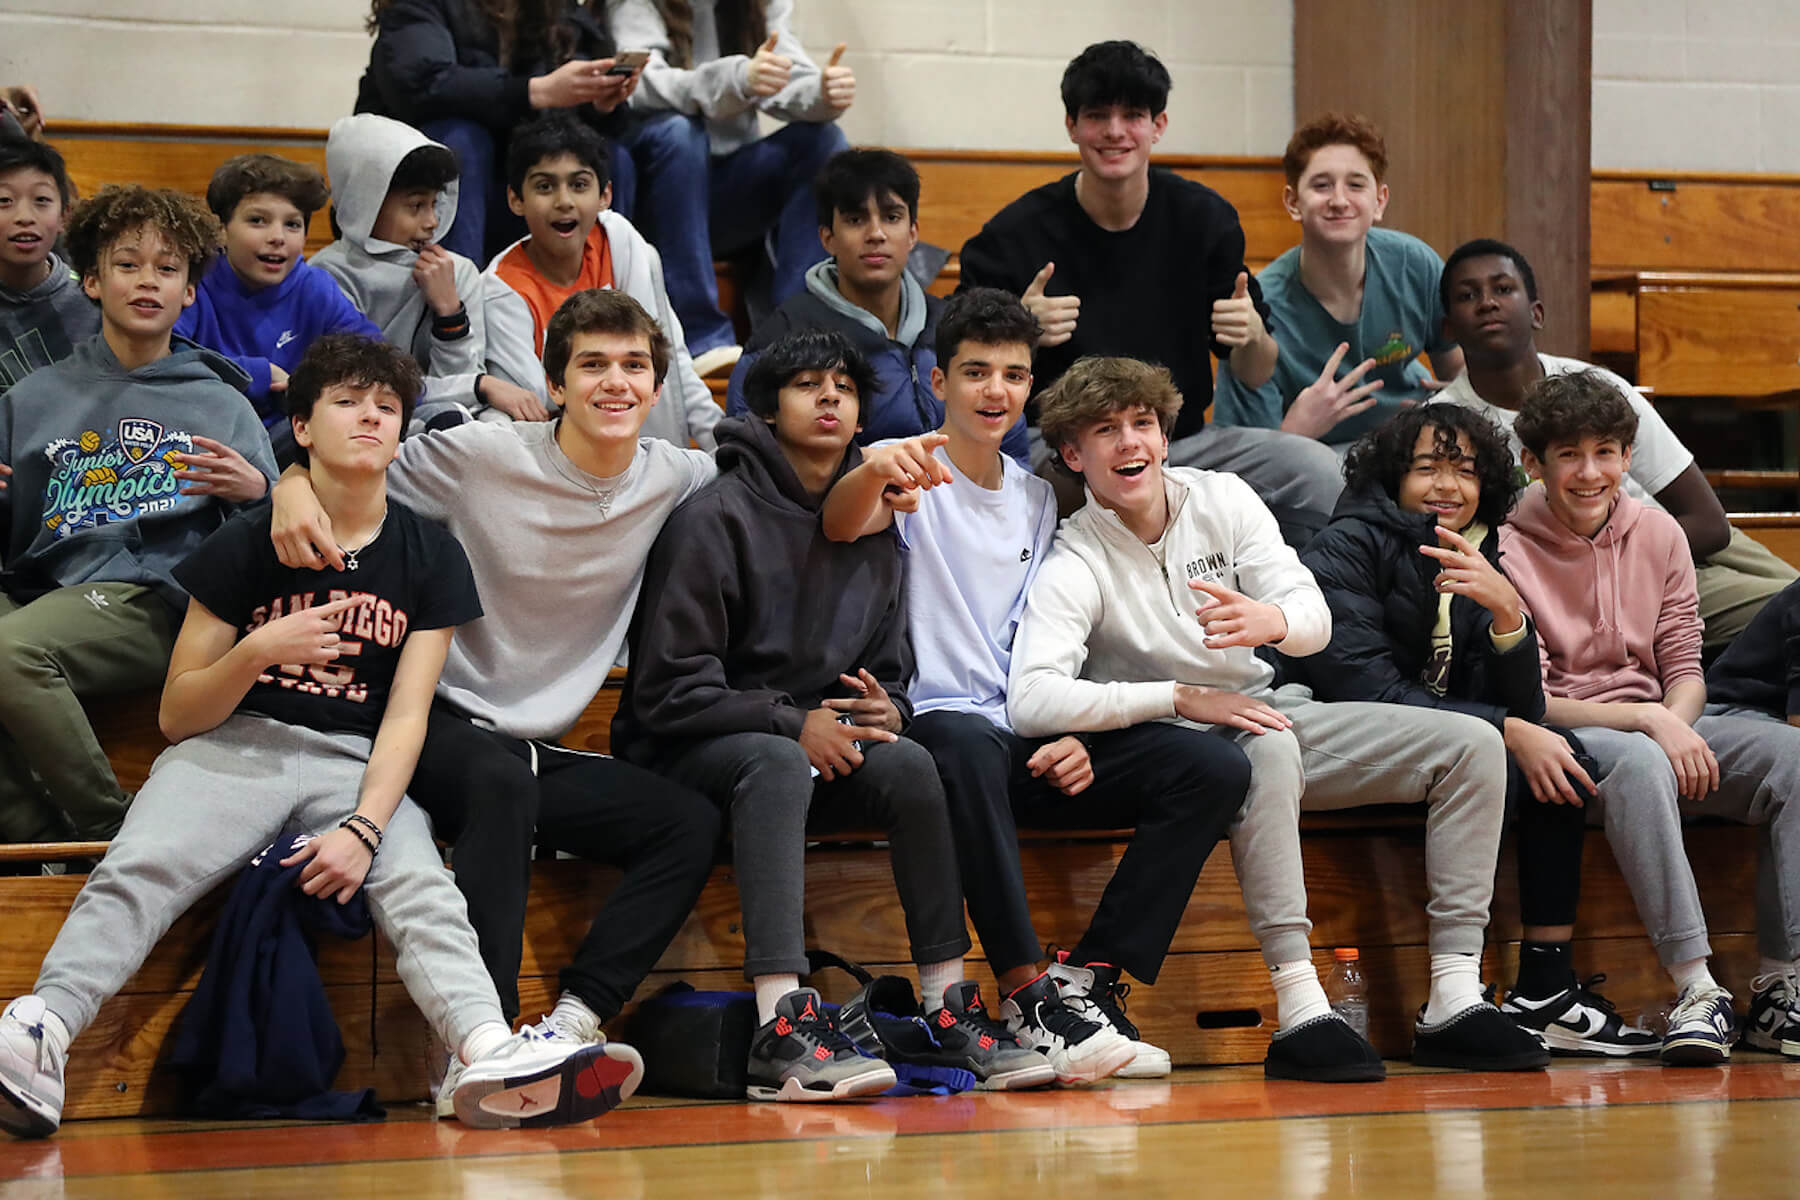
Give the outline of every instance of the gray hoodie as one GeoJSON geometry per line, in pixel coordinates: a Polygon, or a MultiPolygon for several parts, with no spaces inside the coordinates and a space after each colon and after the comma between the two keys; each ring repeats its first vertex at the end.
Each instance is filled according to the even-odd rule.
{"type": "MultiPolygon", "coordinates": [[[[485,370],[486,338],[484,291],[479,267],[468,259],[452,254],[458,294],[467,312],[470,327],[466,336],[450,341],[432,336],[432,313],[411,274],[419,255],[412,248],[374,238],[371,232],[400,162],[415,149],[440,145],[406,124],[373,113],[340,118],[330,129],[326,155],[335,213],[342,235],[312,258],[310,263],[330,274],[350,301],[380,328],[387,341],[410,350],[428,376],[420,414],[433,402],[455,400],[472,406],[475,377],[485,370]]],[[[437,197],[438,226],[433,242],[448,231],[455,217],[459,186],[454,179],[437,197]]]]}
{"type": "Polygon", "coordinates": [[[196,433],[230,445],[273,481],[277,469],[263,424],[243,393],[249,379],[230,359],[177,338],[170,356],[128,372],[100,335],[78,344],[67,359],[37,371],[0,397],[0,460],[14,468],[9,487],[0,497],[7,538],[0,583],[14,600],[28,601],[57,588],[99,581],[147,584],[176,607],[185,606],[185,593],[172,579],[171,569],[226,519],[229,506],[207,495],[183,495],[168,456],[194,450],[196,433]]]}
{"type": "Polygon", "coordinates": [[[100,331],[99,308],[86,296],[70,266],[53,254],[48,258],[49,275],[42,283],[21,293],[0,286],[0,396],[31,372],[67,357],[75,345],[100,331]]]}

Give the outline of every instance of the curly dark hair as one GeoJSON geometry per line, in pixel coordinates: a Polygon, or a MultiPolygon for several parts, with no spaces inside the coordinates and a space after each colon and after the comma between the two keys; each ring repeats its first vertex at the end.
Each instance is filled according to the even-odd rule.
{"type": "Polygon", "coordinates": [[[1600,372],[1591,369],[1545,377],[1528,388],[1513,427],[1522,445],[1541,461],[1552,443],[1575,443],[1585,437],[1612,438],[1628,449],[1633,444],[1638,428],[1638,416],[1629,399],[1600,372]]]}
{"type": "Polygon", "coordinates": [[[610,289],[588,289],[573,294],[559,306],[546,327],[543,360],[547,379],[561,387],[571,354],[574,336],[579,333],[642,334],[648,339],[655,383],[659,386],[665,381],[671,357],[671,344],[655,318],[627,293],[610,289]]]}
{"type": "Polygon", "coordinates": [[[1362,437],[1349,450],[1343,467],[1347,493],[1378,489],[1397,501],[1401,479],[1412,466],[1419,437],[1427,428],[1433,432],[1433,456],[1454,460],[1462,458],[1458,435],[1466,436],[1473,453],[1474,466],[1481,491],[1474,518],[1493,529],[1504,521],[1518,499],[1521,482],[1507,434],[1480,410],[1453,403],[1436,403],[1402,409],[1386,423],[1362,437]]]}
{"type": "Polygon", "coordinates": [[[1014,294],[995,288],[977,287],[957,293],[946,302],[939,319],[935,337],[935,350],[938,366],[947,371],[959,346],[965,342],[986,346],[1022,344],[1034,349],[1042,330],[1037,320],[1014,294]]]}
{"type": "Polygon", "coordinates": [[[289,201],[308,220],[328,202],[330,191],[323,175],[316,167],[271,154],[253,153],[231,157],[216,169],[207,187],[205,202],[222,223],[229,222],[238,205],[248,196],[263,193],[278,195],[289,201]]]}
{"type": "Polygon", "coordinates": [[[765,419],[773,419],[778,410],[780,392],[796,375],[809,370],[844,371],[854,383],[861,412],[865,415],[875,396],[876,381],[873,370],[860,352],[845,335],[834,330],[802,329],[785,335],[761,352],[746,374],[744,388],[746,402],[751,412],[765,419]]]}
{"type": "Polygon", "coordinates": [[[356,388],[384,386],[392,390],[402,403],[402,430],[409,423],[423,384],[419,365],[411,355],[392,344],[360,334],[344,333],[324,335],[313,341],[293,371],[285,394],[284,411],[291,417],[310,419],[315,403],[327,387],[344,384],[356,388]]]}
{"type": "Polygon", "coordinates": [[[72,267],[85,279],[97,276],[106,251],[125,234],[147,227],[164,237],[187,262],[189,283],[195,282],[215,254],[222,237],[219,221],[195,197],[169,189],[152,189],[133,184],[109,186],[77,205],[68,222],[65,232],[72,267]]]}

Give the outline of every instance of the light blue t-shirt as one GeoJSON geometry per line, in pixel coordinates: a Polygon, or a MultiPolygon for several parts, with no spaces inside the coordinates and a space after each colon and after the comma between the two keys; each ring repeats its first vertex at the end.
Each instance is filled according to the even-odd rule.
{"type": "Polygon", "coordinates": [[[1333,444],[1347,443],[1385,422],[1404,401],[1427,398],[1419,383],[1431,374],[1418,359],[1422,351],[1439,359],[1456,345],[1444,335],[1439,283],[1443,262],[1428,244],[1408,234],[1376,227],[1367,233],[1363,303],[1359,319],[1350,325],[1338,322],[1305,287],[1300,278],[1300,248],[1294,247],[1269,264],[1257,277],[1272,312],[1279,357],[1272,379],[1258,389],[1248,389],[1233,377],[1226,362],[1219,362],[1211,417],[1216,424],[1278,429],[1286,409],[1302,390],[1314,382],[1340,341],[1350,345],[1338,371],[1340,375],[1370,357],[1378,364],[1359,382],[1385,381],[1374,407],[1340,423],[1320,440],[1333,444]]]}
{"type": "Polygon", "coordinates": [[[1007,731],[1006,688],[1013,640],[1037,566],[1050,550],[1057,521],[1052,487],[1003,454],[1002,487],[990,491],[963,477],[940,446],[934,453],[951,469],[952,482],[923,493],[917,514],[896,513],[896,530],[905,554],[909,628],[916,668],[908,693],[916,713],[947,710],[979,714],[1007,731]]]}

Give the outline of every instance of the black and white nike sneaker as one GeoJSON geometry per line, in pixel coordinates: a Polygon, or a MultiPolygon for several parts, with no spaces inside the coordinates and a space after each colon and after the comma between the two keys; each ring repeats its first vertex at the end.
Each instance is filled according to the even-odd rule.
{"type": "Polygon", "coordinates": [[[1800,978],[1792,973],[1784,972],[1758,976],[1752,980],[1752,994],[1743,1035],[1745,1044],[1755,1049],[1779,1053],[1791,1058],[1800,1058],[1800,978]]]}
{"type": "Polygon", "coordinates": [[[1729,1060],[1731,1044],[1736,1036],[1736,1023],[1729,992],[1720,987],[1694,985],[1682,992],[1669,1016],[1661,1053],[1662,1061],[1668,1066],[1720,1066],[1729,1060]]]}
{"type": "Polygon", "coordinates": [[[1624,1022],[1612,1002],[1594,990],[1606,979],[1601,973],[1581,982],[1571,981],[1571,985],[1545,998],[1528,998],[1514,991],[1499,1008],[1521,1028],[1533,1034],[1553,1055],[1589,1057],[1621,1057],[1654,1056],[1661,1051],[1661,1039],[1650,1030],[1624,1022]]]}

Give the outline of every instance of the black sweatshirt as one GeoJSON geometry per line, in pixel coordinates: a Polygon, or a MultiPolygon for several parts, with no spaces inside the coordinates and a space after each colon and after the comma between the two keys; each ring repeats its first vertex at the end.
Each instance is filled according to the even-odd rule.
{"type": "MultiPolygon", "coordinates": [[[[681,505],[667,521],[651,553],[629,637],[630,668],[612,736],[616,754],[639,763],[667,762],[690,741],[740,732],[765,732],[798,739],[807,712],[826,699],[854,696],[838,677],[865,668],[881,683],[907,723],[912,713],[904,688],[912,673],[898,546],[891,529],[850,543],[832,542],[822,532],[819,503],[807,495],[765,421],[753,417],[723,420],[717,425],[719,477],[681,505]]],[[[861,463],[861,452],[852,445],[835,478],[861,463]]]]}
{"type": "Polygon", "coordinates": [[[1800,713],[1800,582],[1792,583],[1770,600],[1706,673],[1707,701],[1758,709],[1783,720],[1800,713]]]}
{"type": "MultiPolygon", "coordinates": [[[[1076,172],[1027,193],[998,212],[961,250],[961,290],[976,286],[997,287],[1021,296],[1047,261],[1056,264],[1046,295],[1077,295],[1082,303],[1075,331],[1068,343],[1038,350],[1033,367],[1035,391],[1049,386],[1083,355],[1127,356],[1168,366],[1185,400],[1172,436],[1190,435],[1203,427],[1213,392],[1209,353],[1225,359],[1231,350],[1211,338],[1213,302],[1232,296],[1237,275],[1244,271],[1245,238],[1235,208],[1214,190],[1168,171],[1152,168],[1145,209],[1131,229],[1115,232],[1102,229],[1080,208],[1075,189],[1076,172]]],[[[1248,290],[1266,324],[1270,310],[1253,275],[1248,290]]]]}

